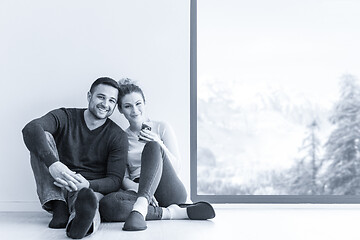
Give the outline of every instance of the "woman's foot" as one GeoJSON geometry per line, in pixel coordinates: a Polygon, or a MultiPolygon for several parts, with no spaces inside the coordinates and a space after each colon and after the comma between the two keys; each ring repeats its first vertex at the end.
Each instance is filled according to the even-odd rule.
{"type": "Polygon", "coordinates": [[[182,208],[186,208],[187,214],[189,218],[189,219],[196,220],[204,220],[211,219],[215,217],[215,212],[213,208],[210,203],[204,202],[195,202],[197,203],[187,204],[179,204],[179,207],[182,208]]]}
{"type": "Polygon", "coordinates": [[[126,231],[141,231],[146,229],[147,227],[146,222],[143,215],[137,211],[132,211],[127,218],[123,227],[123,230],[126,231]]]}
{"type": "Polygon", "coordinates": [[[196,202],[198,203],[186,204],[173,204],[163,209],[163,214],[162,219],[178,220],[183,219],[200,220],[204,220],[211,219],[215,217],[215,212],[213,208],[209,203],[205,202],[196,202]]]}

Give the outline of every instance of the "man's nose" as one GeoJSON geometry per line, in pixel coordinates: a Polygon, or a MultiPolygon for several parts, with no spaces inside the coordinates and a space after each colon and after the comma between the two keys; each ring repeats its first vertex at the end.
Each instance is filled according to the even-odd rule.
{"type": "Polygon", "coordinates": [[[102,102],[103,106],[108,107],[109,105],[109,101],[106,99],[105,98],[102,102]]]}

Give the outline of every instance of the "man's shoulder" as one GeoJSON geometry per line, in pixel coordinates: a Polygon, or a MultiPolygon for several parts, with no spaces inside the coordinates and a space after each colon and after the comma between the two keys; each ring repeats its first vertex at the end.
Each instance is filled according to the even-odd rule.
{"type": "Polygon", "coordinates": [[[78,115],[84,112],[85,109],[77,108],[68,108],[62,107],[60,108],[55,109],[51,111],[50,112],[50,113],[57,114],[61,114],[74,115],[78,115]]]}
{"type": "Polygon", "coordinates": [[[112,130],[115,134],[126,135],[125,131],[116,123],[111,119],[109,117],[108,122],[109,122],[108,124],[111,129],[111,132],[112,130]]]}

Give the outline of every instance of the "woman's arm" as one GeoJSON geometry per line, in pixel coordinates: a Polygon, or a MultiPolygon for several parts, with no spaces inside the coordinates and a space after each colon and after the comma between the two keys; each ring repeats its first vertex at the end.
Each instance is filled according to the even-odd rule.
{"type": "Polygon", "coordinates": [[[159,127],[158,131],[148,130],[141,130],[139,135],[142,140],[149,141],[153,141],[158,142],[167,157],[168,157],[172,164],[175,170],[178,172],[180,171],[180,156],[176,137],[174,133],[174,132],[169,124],[161,122],[157,122],[159,127]]]}
{"type": "Polygon", "coordinates": [[[173,165],[174,169],[178,172],[180,171],[181,165],[181,159],[180,155],[176,136],[172,128],[169,124],[161,122],[160,125],[162,132],[160,145],[164,151],[166,155],[170,160],[173,165]]]}
{"type": "Polygon", "coordinates": [[[131,180],[130,177],[128,170],[128,168],[126,168],[125,174],[124,178],[122,182],[122,186],[124,190],[130,190],[135,192],[139,192],[138,191],[139,184],[131,180]]]}

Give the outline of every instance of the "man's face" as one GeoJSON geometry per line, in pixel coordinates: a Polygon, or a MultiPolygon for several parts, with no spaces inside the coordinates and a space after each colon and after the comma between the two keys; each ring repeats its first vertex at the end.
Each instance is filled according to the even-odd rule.
{"type": "Polygon", "coordinates": [[[100,119],[105,119],[109,117],[113,112],[115,108],[117,102],[118,96],[118,90],[115,88],[111,86],[103,84],[101,84],[94,88],[93,93],[89,92],[88,95],[88,108],[90,112],[95,118],[100,119]]]}

